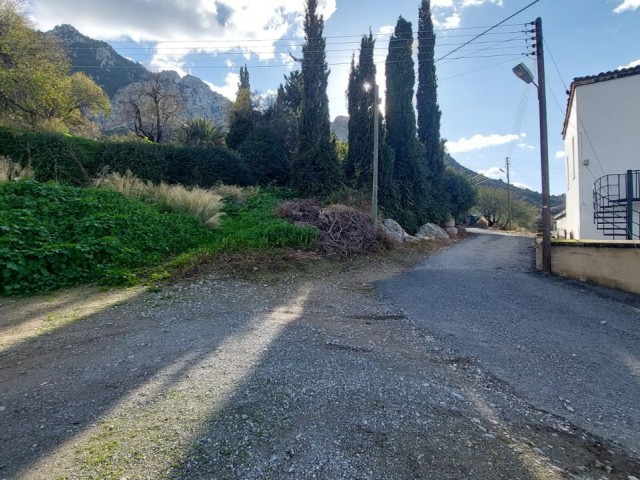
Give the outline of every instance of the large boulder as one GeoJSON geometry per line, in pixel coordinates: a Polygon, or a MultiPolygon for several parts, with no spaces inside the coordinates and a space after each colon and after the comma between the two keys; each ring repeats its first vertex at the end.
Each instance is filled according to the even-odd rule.
{"type": "Polygon", "coordinates": [[[449,214],[444,222],[444,224],[442,225],[445,229],[451,227],[455,227],[455,219],[449,214]]]}
{"type": "Polygon", "coordinates": [[[458,236],[458,228],[454,227],[448,227],[447,226],[446,231],[449,236],[449,237],[454,238],[458,236]]]}
{"type": "Polygon", "coordinates": [[[382,227],[385,231],[389,237],[396,241],[401,243],[408,242],[414,242],[419,239],[406,233],[406,231],[395,221],[391,219],[385,219],[382,223],[382,227]]]}
{"type": "Polygon", "coordinates": [[[421,238],[449,239],[449,236],[445,230],[434,224],[428,223],[421,226],[416,234],[416,237],[421,238]]]}

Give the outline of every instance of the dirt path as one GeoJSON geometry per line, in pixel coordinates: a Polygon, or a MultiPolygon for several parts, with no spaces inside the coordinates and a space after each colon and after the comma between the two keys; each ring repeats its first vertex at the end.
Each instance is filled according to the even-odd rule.
{"type": "Polygon", "coordinates": [[[387,260],[359,261],[338,272],[318,266],[305,273],[257,276],[249,281],[212,275],[151,291],[145,289],[101,293],[86,289],[36,300],[0,301],[0,478],[48,479],[121,478],[244,479],[274,478],[445,479],[625,479],[640,477],[639,461],[616,445],[603,443],[564,420],[529,406],[503,383],[449,349],[434,334],[381,301],[372,283],[403,271],[405,264],[387,260]]]}

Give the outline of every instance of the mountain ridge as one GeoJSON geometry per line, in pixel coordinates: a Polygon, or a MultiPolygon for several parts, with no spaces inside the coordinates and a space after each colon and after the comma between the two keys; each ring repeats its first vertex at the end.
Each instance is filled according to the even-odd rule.
{"type": "MultiPolygon", "coordinates": [[[[45,34],[57,38],[70,59],[73,72],[79,71],[86,74],[105,90],[112,103],[112,115],[98,120],[104,130],[112,129],[121,122],[116,116],[118,103],[135,84],[146,81],[151,77],[152,73],[141,64],[126,58],[119,54],[106,42],[93,39],[84,35],[71,25],[66,24],[55,27],[45,34]]],[[[164,71],[159,73],[163,82],[176,88],[180,96],[183,108],[181,119],[204,118],[214,121],[217,125],[226,126],[228,113],[232,103],[229,99],[214,91],[203,81],[197,77],[190,75],[180,77],[176,71],[164,71]]]]}

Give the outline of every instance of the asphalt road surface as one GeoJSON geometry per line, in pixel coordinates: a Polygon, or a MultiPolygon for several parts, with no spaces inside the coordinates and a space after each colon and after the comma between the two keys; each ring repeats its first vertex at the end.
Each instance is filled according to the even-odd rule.
{"type": "Polygon", "coordinates": [[[463,356],[472,358],[492,374],[511,385],[520,396],[537,408],[553,413],[586,430],[638,453],[640,449],[640,297],[535,272],[533,263],[534,247],[532,238],[479,233],[472,238],[436,255],[417,268],[401,276],[379,283],[378,287],[384,297],[463,356]]]}

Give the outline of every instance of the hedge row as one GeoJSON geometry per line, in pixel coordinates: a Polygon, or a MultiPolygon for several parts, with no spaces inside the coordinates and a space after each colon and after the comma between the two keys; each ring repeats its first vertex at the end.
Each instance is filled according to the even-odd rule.
{"type": "Polygon", "coordinates": [[[128,169],[141,179],[157,182],[180,183],[187,186],[196,185],[207,188],[219,183],[245,186],[253,183],[251,173],[241,158],[235,153],[221,147],[183,147],[148,143],[140,141],[123,141],[109,140],[101,142],[58,134],[18,130],[0,126],[0,153],[23,165],[30,163],[34,169],[38,181],[54,180],[68,185],[85,186],[94,177],[105,171],[114,171],[124,174],[128,169]]]}

